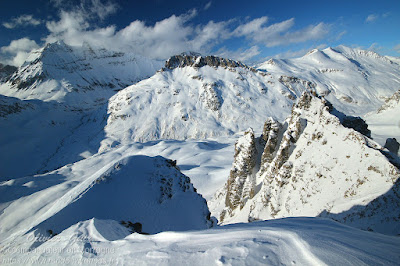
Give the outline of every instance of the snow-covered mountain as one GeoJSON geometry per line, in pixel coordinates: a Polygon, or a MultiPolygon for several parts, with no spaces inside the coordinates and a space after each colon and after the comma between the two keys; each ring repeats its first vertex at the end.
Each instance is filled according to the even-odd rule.
{"type": "Polygon", "coordinates": [[[302,57],[293,59],[272,59],[257,66],[257,68],[262,69],[274,74],[293,76],[307,80],[316,84],[315,88],[319,95],[323,95],[339,110],[347,114],[361,116],[369,112],[374,111],[380,107],[385,99],[393,94],[400,86],[400,67],[399,63],[389,57],[381,56],[374,52],[343,46],[332,48],[328,48],[321,50],[316,49],[311,51],[302,57]]]}
{"type": "Polygon", "coordinates": [[[391,234],[399,234],[399,158],[382,147],[387,137],[397,137],[398,97],[400,74],[398,59],[380,56],[374,53],[343,47],[310,52],[302,58],[287,60],[272,60],[256,69],[233,60],[190,53],[173,56],[164,64],[135,55],[84,47],[71,47],[59,42],[35,51],[24,65],[0,86],[0,250],[0,263],[9,261],[13,264],[55,264],[59,258],[70,264],[147,264],[244,264],[397,264],[400,244],[397,238],[364,231],[338,224],[331,219],[356,227],[391,234]],[[210,214],[204,197],[208,200],[211,211],[222,223],[243,222],[247,224],[217,226],[210,214]],[[290,216],[320,216],[330,218],[289,218],[260,222],[254,221],[290,216]],[[142,224],[142,231],[153,235],[138,235],[138,222],[142,224]],[[212,196],[230,176],[226,184],[211,201],[212,196]],[[329,101],[309,93],[315,90],[329,101]],[[242,138],[237,137],[250,127],[242,138]]]}
{"type": "Polygon", "coordinates": [[[94,105],[104,104],[115,92],[152,75],[162,66],[161,62],[148,59],[138,55],[111,51],[104,49],[94,49],[87,44],[81,47],[74,47],[66,45],[63,41],[57,42],[48,44],[42,48],[32,52],[24,64],[20,67],[16,73],[3,84],[0,85],[0,93],[6,96],[10,96],[25,100],[34,99],[38,99],[44,101],[54,101],[58,102],[81,109],[90,108],[94,105]]]}
{"type": "Polygon", "coordinates": [[[160,62],[148,59],[134,54],[115,52],[102,49],[94,49],[87,45],[80,47],[69,46],[62,42],[55,42],[33,52],[26,61],[6,82],[0,84],[0,128],[2,132],[0,136],[0,180],[30,175],[56,169],[65,165],[82,159],[96,153],[98,149],[97,136],[101,137],[106,113],[104,106],[112,95],[127,86],[152,75],[162,66],[160,62]],[[67,152],[63,149],[66,145],[70,147],[67,152]],[[19,166],[24,161],[24,167],[19,166]]]}
{"type": "Polygon", "coordinates": [[[256,139],[253,132],[250,128],[236,144],[234,161],[227,184],[216,195],[210,204],[214,213],[220,212],[219,220],[224,223],[243,222],[297,216],[327,216],[363,229],[367,229],[396,235],[400,233],[399,221],[400,199],[399,182],[400,172],[398,168],[400,164],[399,158],[356,130],[368,135],[361,119],[350,118],[334,109],[330,103],[309,93],[304,93],[292,110],[291,115],[283,124],[271,118],[267,119],[262,136],[256,139]]]}
{"type": "Polygon", "coordinates": [[[313,88],[313,83],[299,79],[288,79],[280,80],[267,73],[253,69],[239,62],[212,56],[204,56],[189,54],[183,54],[169,59],[163,69],[150,78],[142,81],[119,92],[110,99],[108,109],[109,117],[105,131],[111,143],[128,143],[134,141],[142,141],[160,139],[185,139],[189,138],[202,139],[210,137],[231,135],[250,126],[256,127],[262,123],[266,115],[273,116],[282,119],[287,116],[294,101],[302,92],[313,88]]]}

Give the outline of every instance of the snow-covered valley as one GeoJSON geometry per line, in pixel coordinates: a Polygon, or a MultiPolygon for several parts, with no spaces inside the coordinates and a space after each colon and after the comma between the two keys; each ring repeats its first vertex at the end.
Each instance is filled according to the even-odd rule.
{"type": "Polygon", "coordinates": [[[5,264],[53,264],[58,262],[73,265],[77,263],[130,264],[218,264],[311,264],[397,264],[400,258],[400,216],[399,155],[383,147],[387,138],[400,138],[399,109],[400,67],[396,61],[373,53],[341,46],[312,52],[300,58],[288,60],[274,59],[254,68],[239,62],[218,57],[187,53],[171,57],[165,64],[138,56],[89,47],[72,47],[59,41],[33,52],[26,63],[0,85],[0,261],[5,264]],[[141,235],[132,225],[141,222],[141,235]]]}

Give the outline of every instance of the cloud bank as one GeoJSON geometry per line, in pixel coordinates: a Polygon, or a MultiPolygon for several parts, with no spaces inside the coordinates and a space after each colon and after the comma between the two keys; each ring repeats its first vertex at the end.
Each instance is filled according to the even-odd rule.
{"type": "Polygon", "coordinates": [[[8,59],[4,60],[4,63],[10,65],[19,66],[23,64],[25,60],[28,56],[30,52],[34,50],[39,48],[39,45],[33,40],[31,40],[27,38],[20,38],[22,39],[15,40],[11,42],[8,46],[1,47],[1,52],[4,54],[9,55],[8,59]]]}
{"type": "MultiPolygon", "coordinates": [[[[102,20],[118,10],[118,6],[111,3],[103,3],[99,0],[83,0],[79,7],[72,7],[64,6],[59,13],[59,19],[44,22],[49,34],[42,40],[47,43],[62,40],[69,45],[78,46],[87,43],[92,46],[100,46],[111,50],[132,52],[155,59],[165,60],[172,55],[187,51],[194,51],[206,54],[229,55],[232,59],[247,61],[260,54],[260,47],[270,47],[281,46],[321,39],[329,33],[330,27],[323,22],[294,30],[296,25],[294,18],[275,23],[269,23],[269,18],[265,16],[249,20],[242,21],[238,19],[234,19],[222,21],[209,21],[204,24],[194,24],[193,20],[199,13],[195,8],[184,14],[171,16],[150,25],[140,20],[133,21],[125,27],[119,29],[114,25],[100,27],[96,26],[98,19],[102,20]],[[229,41],[244,42],[243,48],[238,50],[229,50],[229,41]]],[[[2,52],[15,57],[8,61],[16,65],[21,63],[23,56],[28,52],[28,48],[37,47],[37,43],[26,38],[15,41],[26,44],[20,50],[11,52],[9,47],[15,47],[15,42],[6,47],[1,48],[2,52]]],[[[210,0],[200,12],[204,12],[211,7],[212,2],[210,0]]],[[[62,6],[63,2],[59,0],[53,0],[53,4],[62,6]]]]}

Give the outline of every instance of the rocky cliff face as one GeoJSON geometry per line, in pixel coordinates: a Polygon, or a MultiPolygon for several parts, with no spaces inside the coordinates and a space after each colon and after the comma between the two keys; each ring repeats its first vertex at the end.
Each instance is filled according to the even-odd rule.
{"type": "Polygon", "coordinates": [[[4,82],[5,81],[16,71],[17,71],[17,68],[13,66],[8,65],[4,65],[0,63],[0,82],[4,82]]]}
{"type": "Polygon", "coordinates": [[[238,143],[247,143],[245,151],[246,157],[241,157],[242,164],[238,164],[235,156],[234,168],[236,175],[231,174],[225,187],[218,192],[210,205],[213,213],[220,213],[220,222],[224,223],[260,220],[293,216],[320,216],[329,217],[365,229],[378,231],[391,234],[398,234],[400,230],[396,225],[399,221],[400,192],[398,188],[399,170],[394,164],[398,164],[398,157],[387,156],[383,148],[367,137],[351,128],[346,128],[338,117],[332,114],[332,106],[326,101],[311,93],[305,93],[293,107],[291,114],[283,125],[269,118],[265,124],[261,138],[265,145],[262,154],[258,154],[261,164],[259,168],[254,167],[254,155],[251,143],[258,141],[256,137],[253,141],[248,132],[238,143]],[[239,184],[249,184],[245,191],[253,191],[243,196],[243,186],[230,186],[233,181],[239,184]],[[391,203],[386,205],[375,203],[387,201],[391,203]],[[225,201],[225,206],[218,205],[218,201],[225,201]],[[257,172],[249,176],[249,169],[257,172]],[[236,204],[232,204],[231,199],[235,199],[236,204]]]}
{"type": "Polygon", "coordinates": [[[241,62],[214,56],[202,56],[196,53],[181,53],[183,54],[173,56],[166,62],[164,70],[171,70],[176,68],[191,67],[200,68],[206,66],[214,67],[233,68],[240,67],[252,70],[253,72],[257,71],[255,69],[248,66],[242,63],[241,62]]]}

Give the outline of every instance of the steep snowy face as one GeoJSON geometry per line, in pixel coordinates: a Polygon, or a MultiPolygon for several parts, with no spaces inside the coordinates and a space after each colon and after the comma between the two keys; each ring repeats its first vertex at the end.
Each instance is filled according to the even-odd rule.
{"type": "Polygon", "coordinates": [[[48,235],[49,230],[54,234],[60,232],[78,222],[93,218],[108,219],[120,222],[130,228],[130,224],[141,223],[143,233],[153,233],[172,230],[177,231],[203,229],[211,227],[212,223],[206,201],[194,188],[189,178],[181,173],[175,162],[159,156],[153,157],[138,155],[118,157],[118,152],[110,153],[92,157],[47,174],[9,180],[0,184],[1,197],[0,202],[0,221],[2,225],[0,232],[1,239],[5,240],[10,236],[9,240],[12,241],[14,236],[21,236],[32,228],[39,234],[48,235]]]}
{"type": "Polygon", "coordinates": [[[344,121],[332,114],[338,114],[330,103],[309,93],[304,93],[292,110],[291,114],[283,125],[269,118],[265,124],[263,135],[259,138],[250,138],[246,135],[239,140],[236,147],[254,147],[253,143],[265,144],[264,149],[258,160],[251,152],[241,153],[236,150],[235,154],[241,154],[241,159],[236,159],[226,186],[217,192],[210,205],[211,210],[219,216],[219,220],[224,223],[241,222],[296,216],[324,216],[365,229],[391,234],[399,234],[400,197],[399,184],[400,172],[395,165],[399,165],[399,158],[364,135],[351,128],[347,128],[340,123],[344,121]],[[239,204],[232,204],[230,198],[234,198],[239,204]],[[240,176],[232,175],[232,172],[240,173],[240,176]],[[259,166],[255,163],[257,160],[261,162],[259,166]],[[239,160],[247,163],[238,164],[239,160]],[[245,194],[241,191],[252,191],[245,194]]]}
{"type": "Polygon", "coordinates": [[[289,75],[308,80],[316,84],[316,89],[319,94],[323,95],[341,111],[351,115],[355,115],[359,116],[378,109],[386,98],[392,95],[400,86],[400,66],[396,60],[392,60],[388,57],[382,56],[370,51],[349,48],[344,46],[340,46],[335,48],[327,48],[323,50],[313,50],[304,56],[299,58],[291,59],[272,59],[258,66],[259,69],[264,69],[276,75],[289,75]]]}
{"type": "Polygon", "coordinates": [[[101,49],[95,49],[86,44],[81,47],[71,47],[62,42],[48,44],[42,48],[31,53],[26,61],[8,81],[0,86],[0,93],[7,96],[11,96],[23,99],[38,99],[46,101],[55,101],[78,107],[91,107],[90,105],[97,105],[105,102],[117,91],[140,80],[148,77],[155,73],[162,65],[160,62],[152,60],[133,54],[117,52],[101,49]]]}
{"type": "Polygon", "coordinates": [[[257,127],[263,123],[265,114],[282,120],[289,114],[292,103],[304,91],[312,88],[313,84],[300,79],[283,81],[275,78],[268,73],[257,71],[238,62],[211,56],[178,55],[168,60],[164,69],[153,76],[121,91],[110,99],[108,108],[109,118],[105,131],[112,142],[119,142],[142,141],[158,139],[172,139],[203,138],[230,135],[250,127],[262,131],[257,127]]]}

